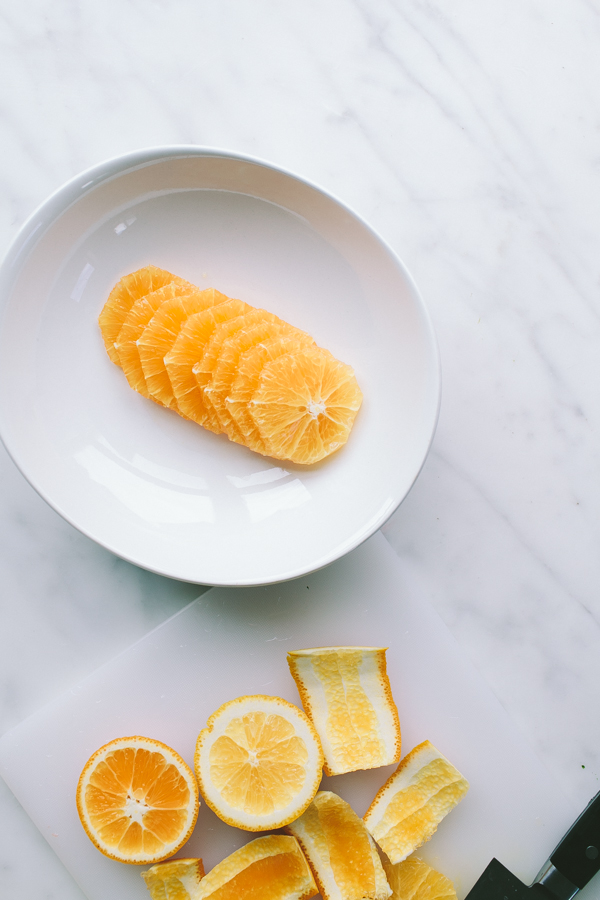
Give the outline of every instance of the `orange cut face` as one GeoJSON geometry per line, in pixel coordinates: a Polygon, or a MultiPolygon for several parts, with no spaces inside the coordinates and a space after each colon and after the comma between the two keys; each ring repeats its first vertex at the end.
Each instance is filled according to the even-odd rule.
{"type": "Polygon", "coordinates": [[[173,281],[183,282],[183,280],[169,272],[151,265],[142,268],[122,278],[113,288],[99,317],[99,325],[108,355],[116,365],[120,365],[118,353],[114,345],[117,340],[120,330],[130,309],[137,300],[149,293],[173,281]]]}
{"type": "Polygon", "coordinates": [[[243,354],[240,358],[238,369],[229,394],[226,399],[225,405],[236,426],[232,433],[233,440],[240,438],[239,442],[244,444],[254,451],[266,455],[267,451],[265,443],[251,414],[248,405],[256,392],[261,373],[266,364],[282,356],[301,349],[307,345],[314,344],[313,338],[300,332],[296,335],[282,335],[274,339],[264,341],[243,354]]]}
{"type": "Polygon", "coordinates": [[[225,296],[211,288],[201,291],[197,289],[182,296],[166,300],[157,311],[139,338],[138,347],[142,367],[150,395],[167,407],[177,409],[177,403],[167,371],[164,358],[172,348],[182,328],[189,317],[226,300],[225,296]]]}
{"type": "Polygon", "coordinates": [[[303,337],[306,343],[312,342],[311,338],[291,326],[264,321],[240,330],[223,341],[210,383],[204,389],[216,413],[222,429],[226,432],[230,439],[242,443],[243,437],[230,413],[226,402],[239,369],[240,361],[243,355],[258,344],[282,335],[297,336],[300,341],[303,337]]]}
{"type": "Polygon", "coordinates": [[[77,807],[83,825],[89,837],[100,851],[111,858],[130,863],[157,862],[175,853],[191,834],[198,812],[198,790],[193,774],[181,757],[161,742],[137,736],[113,741],[98,750],[88,761],[80,777],[77,792],[77,807]]]}
{"type": "Polygon", "coordinates": [[[248,305],[236,299],[227,300],[192,316],[186,321],[170,351],[165,356],[164,361],[180,413],[215,433],[221,433],[220,425],[209,419],[202,392],[193,370],[202,358],[205,349],[214,331],[221,323],[240,316],[250,309],[248,305]]]}
{"type": "Polygon", "coordinates": [[[148,398],[150,397],[140,358],[138,347],[138,341],[146,327],[164,302],[196,290],[193,286],[186,283],[174,281],[154,291],[135,301],[128,314],[122,326],[115,344],[121,366],[130,386],[139,393],[148,398]]]}
{"type": "Polygon", "coordinates": [[[261,374],[257,390],[247,406],[265,444],[268,455],[302,464],[314,463],[338,449],[346,442],[362,400],[362,394],[351,368],[333,357],[329,352],[317,347],[307,347],[267,363],[261,374]]]}

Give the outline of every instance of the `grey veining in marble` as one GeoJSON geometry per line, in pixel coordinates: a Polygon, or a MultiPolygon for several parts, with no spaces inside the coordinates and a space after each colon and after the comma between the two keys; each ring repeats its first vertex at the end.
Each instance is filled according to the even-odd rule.
{"type": "MultiPolygon", "coordinates": [[[[477,4],[466,0],[308,0],[304,3],[110,0],[34,0],[22,5],[0,0],[0,254],[5,251],[21,223],[48,194],[87,166],[137,147],[173,143],[198,143],[262,157],[320,183],[365,216],[407,263],[430,309],[439,340],[444,374],[442,412],[431,456],[409,497],[384,528],[385,535],[491,686],[560,786],[582,805],[600,786],[600,1],[500,0],[477,4]]],[[[0,730],[5,730],[194,597],[196,588],[150,575],[116,559],[73,530],[37,497],[2,450],[0,464],[0,730]]],[[[0,781],[0,896],[80,900],[81,893],[0,781]]],[[[585,894],[600,897],[600,884],[585,894]]]]}

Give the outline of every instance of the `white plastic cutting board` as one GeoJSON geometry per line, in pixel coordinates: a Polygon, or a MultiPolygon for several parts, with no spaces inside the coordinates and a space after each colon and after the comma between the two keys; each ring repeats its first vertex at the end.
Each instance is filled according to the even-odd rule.
{"type": "MultiPolygon", "coordinates": [[[[376,535],[344,559],[313,575],[289,583],[250,589],[211,589],[72,690],[23,722],[0,740],[0,773],[90,900],[146,900],[149,896],[140,875],[141,867],[123,865],[103,857],[89,841],[79,822],[74,799],[79,772],[93,751],[115,737],[137,734],[158,738],[178,750],[191,765],[197,733],[218,705],[241,694],[268,693],[300,702],[285,660],[288,649],[325,645],[388,645],[388,671],[402,726],[404,753],[427,738],[466,775],[472,787],[464,801],[446,818],[420,855],[452,879],[462,899],[494,855],[529,883],[577,813],[542,768],[491,691],[463,656],[447,629],[406,574],[384,537],[376,535]]],[[[178,855],[202,857],[207,869],[254,836],[225,826],[204,804],[193,836],[178,855]]],[[[360,815],[394,767],[324,779],[326,786],[344,796],[360,815]]]]}

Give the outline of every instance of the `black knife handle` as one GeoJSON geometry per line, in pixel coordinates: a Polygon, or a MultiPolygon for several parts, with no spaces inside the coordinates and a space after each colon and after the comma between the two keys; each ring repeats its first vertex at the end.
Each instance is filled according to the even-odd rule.
{"type": "Polygon", "coordinates": [[[588,805],[557,846],[549,858],[551,862],[559,872],[580,889],[584,887],[600,869],[600,791],[588,805]]]}

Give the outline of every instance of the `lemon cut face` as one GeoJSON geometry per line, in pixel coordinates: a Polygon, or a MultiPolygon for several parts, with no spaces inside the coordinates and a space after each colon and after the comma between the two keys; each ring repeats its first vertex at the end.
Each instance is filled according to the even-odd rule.
{"type": "Polygon", "coordinates": [[[374,838],[393,864],[401,862],[431,837],[444,817],[456,806],[468,791],[468,782],[461,774],[428,740],[412,750],[402,761],[397,769],[379,791],[364,817],[365,824],[374,838]]]}
{"type": "Polygon", "coordinates": [[[385,648],[363,647],[325,647],[293,651],[288,654],[288,665],[297,685],[304,709],[314,725],[320,737],[325,757],[325,774],[335,775],[397,763],[400,759],[401,747],[400,724],[386,669],[385,648]]]}
{"type": "Polygon", "coordinates": [[[224,822],[249,831],[259,831],[282,827],[302,813],[314,797],[322,777],[323,755],[318,736],[306,715],[299,709],[281,698],[256,695],[238,698],[225,704],[210,717],[206,728],[199,733],[195,757],[195,766],[201,792],[207,803],[224,822]]]}

